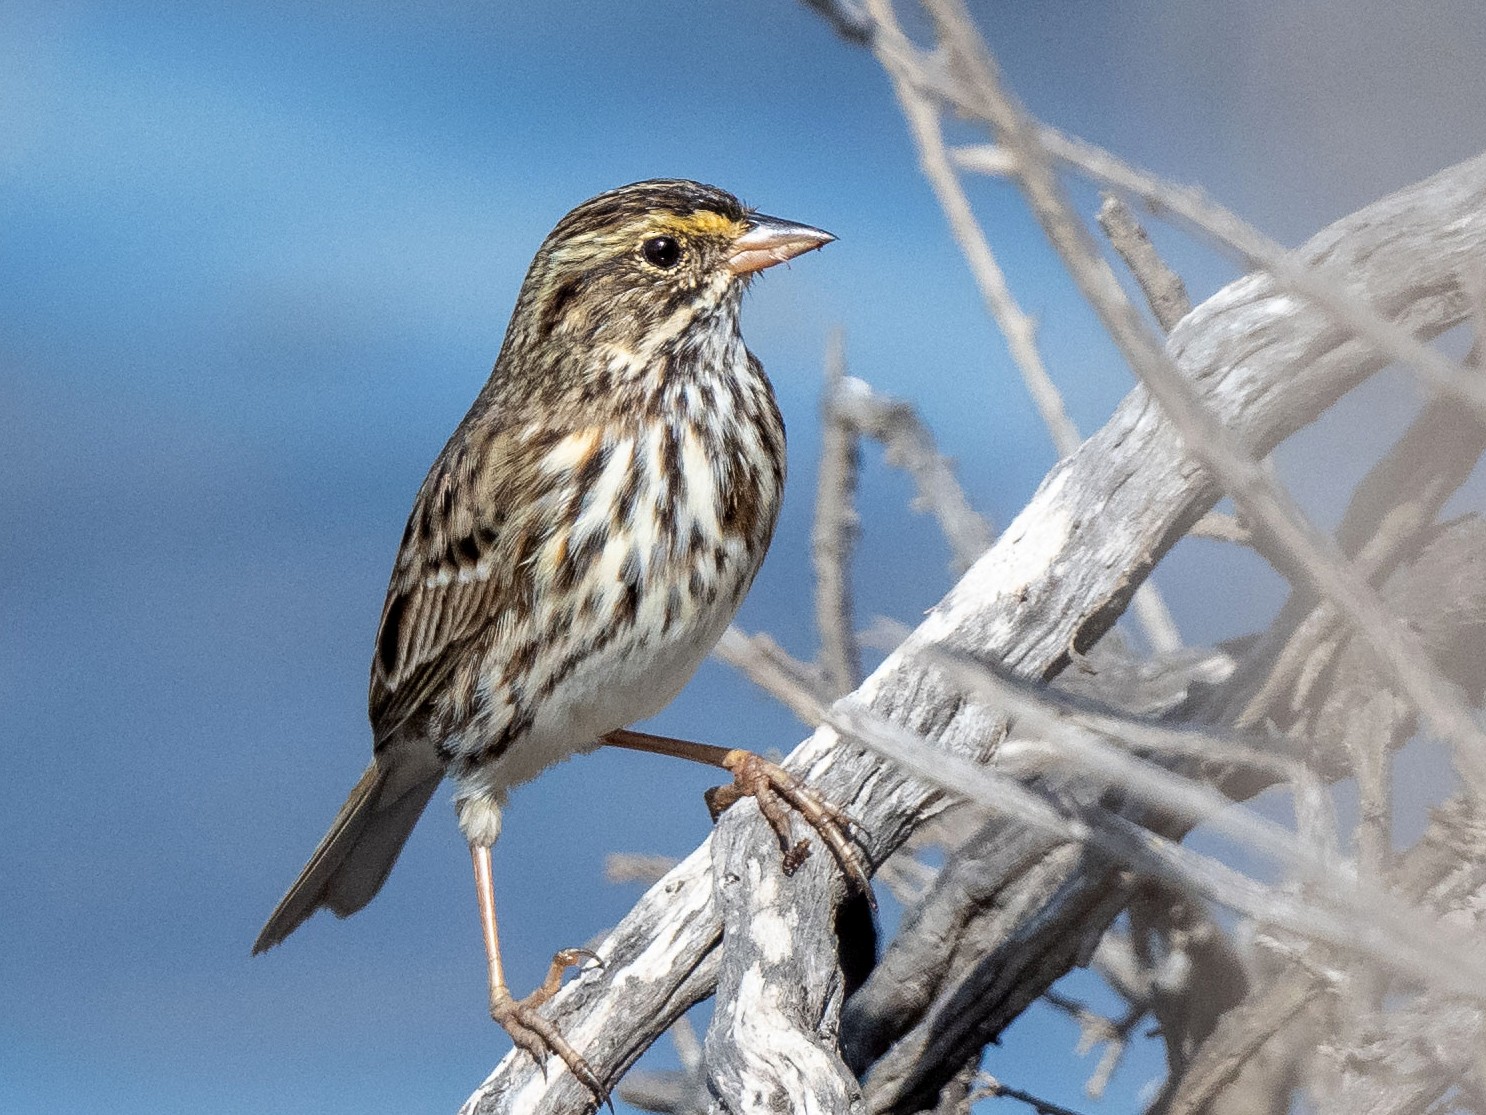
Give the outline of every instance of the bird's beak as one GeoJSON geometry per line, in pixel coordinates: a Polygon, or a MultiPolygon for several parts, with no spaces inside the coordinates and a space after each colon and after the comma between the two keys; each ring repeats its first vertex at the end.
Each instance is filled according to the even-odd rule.
{"type": "Polygon", "coordinates": [[[752,214],[747,221],[748,228],[734,240],[727,264],[734,275],[745,275],[789,260],[807,251],[818,249],[837,238],[833,235],[820,229],[761,214],[752,214]]]}

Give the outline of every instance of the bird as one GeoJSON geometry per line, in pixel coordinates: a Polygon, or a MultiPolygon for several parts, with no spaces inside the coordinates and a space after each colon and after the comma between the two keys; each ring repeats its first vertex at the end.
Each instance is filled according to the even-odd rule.
{"type": "Polygon", "coordinates": [[[508,793],[559,761],[605,744],[693,759],[730,771],[734,782],[708,793],[712,815],[752,795],[778,837],[787,873],[810,851],[806,841],[790,842],[791,810],[818,833],[855,887],[871,895],[849,816],[779,767],[750,751],[652,735],[629,728],[672,701],[732,620],[769,547],[786,482],[785,430],[770,381],[740,335],[739,314],[744,291],[759,272],[834,241],[827,231],[759,213],[720,188],[682,179],[654,179],[601,193],[564,215],[539,248],[523,282],[493,371],[430,469],[414,501],[396,558],[374,645],[368,700],[374,756],[317,848],[252,946],[255,955],[278,944],[321,907],[346,918],[377,894],[440,782],[451,779],[457,823],[470,849],[485,946],[491,1017],[539,1064],[554,1053],[602,1101],[606,1084],[539,1009],[558,989],[566,970],[594,956],[583,949],[560,950],[543,985],[522,1000],[511,993],[502,966],[490,860],[508,793]]]}

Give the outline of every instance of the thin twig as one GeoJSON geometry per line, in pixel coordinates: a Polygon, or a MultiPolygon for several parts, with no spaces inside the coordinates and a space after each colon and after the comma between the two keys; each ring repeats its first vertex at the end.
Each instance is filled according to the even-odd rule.
{"type": "Polygon", "coordinates": [[[1114,1020],[1112,1033],[1102,1039],[1105,1048],[1093,1071],[1084,1086],[1085,1093],[1092,1099],[1101,1099],[1112,1076],[1123,1060],[1129,1048],[1130,1035],[1148,1013],[1144,1007],[1132,1005],[1120,1019],[1114,1020]]]}
{"type": "MultiPolygon", "coordinates": [[[[1140,197],[1155,213],[1174,215],[1192,229],[1237,254],[1246,265],[1269,273],[1280,287],[1311,300],[1344,327],[1383,351],[1389,358],[1413,368],[1427,384],[1472,408],[1481,418],[1486,419],[1486,382],[1384,317],[1324,268],[1298,262],[1289,252],[1195,188],[1175,185],[1082,139],[1041,124],[1036,129],[1037,142],[1047,154],[1104,184],[1140,197]]],[[[957,148],[952,154],[955,162],[965,169],[1000,175],[1006,173],[1007,153],[1001,146],[957,148]]],[[[926,86],[960,104],[967,94],[926,78],[926,86]]]]}
{"type": "Polygon", "coordinates": [[[1252,535],[1236,516],[1220,512],[1210,511],[1197,521],[1188,532],[1188,536],[1232,543],[1239,545],[1248,545],[1252,543],[1252,535]]]}
{"type": "Polygon", "coordinates": [[[1018,305],[949,160],[936,106],[913,83],[906,81],[890,68],[895,90],[918,149],[922,171],[932,187],[989,312],[1006,339],[1008,349],[1060,457],[1067,457],[1083,440],[1066,411],[1062,397],[1042,361],[1036,342],[1036,323],[1018,305]]]}
{"type": "Polygon", "coordinates": [[[839,328],[830,335],[825,362],[825,381],[822,397],[822,447],[817,479],[817,495],[812,537],[812,557],[815,574],[815,603],[820,645],[819,662],[826,689],[834,697],[855,689],[861,678],[860,649],[856,641],[850,573],[852,555],[860,526],[855,506],[859,466],[858,432],[836,404],[845,378],[845,339],[839,328]]]}
{"type": "MultiPolygon", "coordinates": [[[[1378,885],[1385,885],[1392,858],[1393,807],[1391,757],[1388,738],[1384,732],[1347,732],[1351,764],[1357,782],[1359,813],[1354,840],[1359,878],[1378,885]]],[[[1369,967],[1360,967],[1348,988],[1350,1025],[1355,1028],[1366,1028],[1382,1009],[1385,986],[1378,973],[1369,967]]],[[[1359,717],[1371,719],[1371,707],[1365,706],[1358,710],[1359,717]]]]}
{"type": "Polygon", "coordinates": [[[748,635],[735,626],[729,626],[712,652],[718,659],[736,668],[757,685],[779,700],[806,724],[815,724],[814,711],[825,697],[824,683],[817,668],[794,658],[766,634],[748,635]]]}
{"type": "Polygon", "coordinates": [[[1140,288],[1163,331],[1168,332],[1191,310],[1191,304],[1181,278],[1161,259],[1144,228],[1140,224],[1127,204],[1113,195],[1105,194],[1096,217],[1112,247],[1125,263],[1140,288]]]}
{"type": "MultiPolygon", "coordinates": [[[[895,91],[916,143],[923,172],[932,187],[990,314],[1007,340],[1008,349],[1060,457],[1069,456],[1082,441],[1079,431],[1068,415],[1061,396],[1044,365],[1036,341],[1036,323],[1023,312],[1012,293],[950,161],[936,106],[915,84],[899,73],[891,56],[879,52],[879,58],[893,79],[895,91]]],[[[1154,584],[1147,582],[1136,591],[1131,607],[1154,651],[1167,654],[1182,647],[1176,624],[1154,584]]],[[[889,0],[869,1],[869,7],[880,28],[884,21],[880,10],[889,0]]],[[[878,35],[877,44],[902,35],[878,35]]]]}
{"type": "Polygon", "coordinates": [[[976,1080],[977,1086],[971,1093],[970,1098],[972,1102],[979,1099],[994,1097],[1001,1097],[1019,1101],[1033,1108],[1037,1115],[1082,1115],[1077,1111],[1041,1098],[1029,1092],[1007,1085],[988,1073],[980,1073],[976,1080]]]}
{"type": "Polygon", "coordinates": [[[676,866],[679,860],[669,856],[652,854],[615,852],[607,855],[604,862],[605,877],[608,882],[617,884],[637,882],[650,886],[676,866]]]}
{"type": "Polygon", "coordinates": [[[1050,990],[1043,997],[1044,1001],[1069,1015],[1079,1026],[1080,1036],[1074,1052],[1083,1057],[1100,1045],[1106,1046],[1084,1087],[1086,1094],[1095,1099],[1099,1099],[1128,1048],[1130,1034],[1149,1011],[1145,1004],[1130,1005],[1120,1019],[1113,1019],[1094,1011],[1085,1004],[1050,990]]]}
{"type": "Polygon", "coordinates": [[[888,464],[906,471],[915,483],[916,503],[935,517],[950,547],[954,573],[964,573],[990,546],[994,537],[990,524],[971,506],[947,459],[938,452],[933,436],[911,403],[878,393],[862,380],[847,376],[840,384],[835,396],[835,412],[864,435],[882,444],[888,464]]]}

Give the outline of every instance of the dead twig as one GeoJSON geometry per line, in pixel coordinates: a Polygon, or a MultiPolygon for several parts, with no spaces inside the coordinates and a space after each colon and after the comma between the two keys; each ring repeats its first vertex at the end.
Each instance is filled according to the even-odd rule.
{"type": "Polygon", "coordinates": [[[851,420],[840,411],[837,401],[845,378],[845,339],[840,329],[833,332],[827,346],[822,404],[822,451],[817,476],[817,499],[812,531],[812,558],[815,574],[816,617],[820,641],[819,665],[826,691],[835,697],[855,689],[861,678],[860,650],[856,639],[849,567],[860,527],[855,505],[859,467],[858,436],[851,420]]]}
{"type": "Polygon", "coordinates": [[[1096,217],[1113,248],[1129,268],[1162,329],[1168,333],[1192,307],[1182,280],[1159,256],[1146,231],[1140,224],[1127,204],[1113,195],[1105,194],[1096,217]]]}
{"type": "Polygon", "coordinates": [[[863,434],[882,444],[888,464],[906,471],[915,483],[916,503],[935,517],[950,547],[953,572],[962,573],[989,548],[995,536],[988,522],[971,506],[947,459],[938,452],[933,436],[910,403],[878,393],[862,380],[847,376],[841,382],[835,396],[836,413],[863,434]]]}

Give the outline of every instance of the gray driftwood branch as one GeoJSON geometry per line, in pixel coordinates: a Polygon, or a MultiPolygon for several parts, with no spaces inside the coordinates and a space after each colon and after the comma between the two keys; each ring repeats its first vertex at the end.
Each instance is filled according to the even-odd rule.
{"type": "MultiPolygon", "coordinates": [[[[928,895],[911,913],[865,985],[847,1004],[841,1033],[849,1061],[865,1073],[871,1111],[917,1112],[973,1052],[997,1037],[1076,955],[1104,932],[1128,892],[1127,864],[1166,874],[1185,889],[1315,941],[1330,941],[1349,967],[1369,971],[1395,970],[1408,953],[1435,990],[1465,991],[1476,946],[1414,911],[1415,896],[1387,893],[1336,868],[1335,847],[1306,850],[1278,832],[1244,834],[1245,847],[1270,850],[1314,882],[1304,903],[1190,856],[1184,865],[1164,859],[1176,850],[1142,829],[1134,831],[1164,862],[1148,864],[1104,838],[1097,813],[1069,819],[1095,828],[1084,842],[1112,854],[1084,857],[1071,872],[1066,857],[1079,845],[1030,820],[1052,843],[1046,853],[1032,846],[1012,870],[984,857],[1012,855],[1024,830],[998,816],[952,858],[928,895]],[[1327,909],[1343,915],[1341,923],[1315,920],[1327,909]],[[1387,944],[1372,935],[1391,923],[1387,944]]],[[[1252,795],[1278,778],[1300,779],[1306,771],[1295,760],[1279,761],[1286,742],[1267,737],[1275,756],[1236,746],[1219,736],[1179,731],[1054,703],[1047,689],[1014,694],[1009,683],[998,681],[999,700],[1017,725],[996,759],[998,774],[1022,760],[1024,732],[1046,740],[1076,722],[1152,759],[1129,767],[1143,781],[1170,777],[1155,760],[1193,776],[1202,773],[1236,797],[1252,795]],[[1054,709],[1063,726],[1046,723],[1054,709]]],[[[1455,681],[1474,696],[1479,695],[1486,589],[1486,524],[1469,516],[1448,526],[1386,586],[1389,601],[1413,618],[1455,681]]],[[[1327,694],[1328,726],[1351,723],[1353,736],[1381,735],[1381,752],[1410,735],[1408,709],[1383,685],[1363,651],[1343,647],[1327,694]]],[[[1183,1062],[1204,1041],[1220,1014],[1242,996],[1243,984],[1219,967],[1209,972],[1224,978],[1187,997],[1180,1030],[1162,1028],[1167,1039],[1180,1039],[1183,1062]]],[[[982,797],[980,768],[950,772],[955,762],[941,757],[919,759],[910,752],[897,760],[1008,809],[1021,789],[1014,785],[982,797]]],[[[1056,786],[1056,798],[1087,803],[1102,796],[1105,785],[1136,786],[1111,772],[1110,783],[1089,782],[1109,758],[1091,754],[1056,786]]],[[[1133,694],[1148,712],[1179,710],[1184,701],[1167,687],[1117,677],[1097,680],[1111,696],[1133,694]]],[[[1166,806],[1141,812],[1128,800],[1124,812],[1172,838],[1184,833],[1192,810],[1162,793],[1166,806]]],[[[1241,811],[1227,810],[1218,821],[1234,833],[1249,826],[1241,811]]],[[[1094,688],[1074,670],[1059,679],[1094,688]]],[[[1194,662],[1192,680],[1201,682],[1202,663],[1194,662]]],[[[1213,794],[1205,781],[1187,788],[1213,794]]],[[[1053,767],[1036,775],[1047,783],[1053,767]]]]}
{"type": "MultiPolygon", "coordinates": [[[[1068,199],[1034,122],[1002,81],[1000,71],[959,0],[925,0],[951,71],[976,107],[976,117],[989,125],[1014,159],[1016,179],[1034,215],[1079,288],[1128,363],[1184,440],[1188,454],[1213,475],[1246,517],[1265,532],[1271,552],[1283,558],[1282,572],[1326,597],[1367,644],[1428,725],[1454,748],[1456,769],[1476,793],[1486,797],[1486,738],[1457,690],[1442,677],[1408,627],[1388,609],[1371,585],[1348,564],[1337,545],[1307,520],[1294,500],[1261,465],[1259,454],[1203,400],[1200,388],[1188,381],[1132,305],[1068,199]]],[[[887,0],[869,0],[868,9],[879,22],[879,35],[900,35],[887,0]]],[[[1383,315],[1368,310],[1369,328],[1352,327],[1352,336],[1371,335],[1370,323],[1383,315]]],[[[1333,299],[1316,302],[1334,314],[1339,307],[1333,299]]]]}
{"type": "MultiPolygon", "coordinates": [[[[1238,1115],[1289,1110],[1289,1085],[1302,1058],[1313,1055],[1334,1027],[1338,993],[1347,978],[1345,970],[1306,950],[1276,966],[1248,999],[1224,1017],[1151,1111],[1152,1115],[1238,1115]]],[[[1331,1113],[1424,1112],[1477,1066],[1486,1028],[1486,1016],[1478,1004],[1437,994],[1420,996],[1398,1010],[1353,1049],[1331,1043],[1332,1079],[1319,1083],[1318,1109],[1331,1113]]],[[[1402,857],[1394,880],[1400,892],[1444,914],[1460,928],[1479,926],[1486,875],[1480,865],[1486,849],[1486,831],[1477,812],[1458,798],[1438,809],[1424,837],[1402,857]]]]}
{"type": "MultiPolygon", "coordinates": [[[[571,983],[546,1009],[600,1074],[613,1081],[687,1008],[715,991],[718,1001],[702,1064],[718,1110],[740,1110],[789,1090],[796,1109],[851,1110],[857,1102],[832,1048],[839,1006],[831,918],[842,885],[829,857],[821,849],[790,879],[781,874],[777,846],[750,802],[727,813],[707,843],[655,885],[598,949],[606,966],[571,983]],[[753,1007],[769,1008],[768,1056],[744,1056],[753,1007]]],[[[1219,496],[1215,483],[1183,450],[1181,437],[1139,388],[1101,429],[1052,471],[1030,503],[916,630],[854,693],[855,702],[950,753],[984,762],[998,739],[999,721],[965,702],[917,658],[917,649],[936,646],[985,661],[1026,680],[1048,681],[1107,631],[1156,561],[1219,496]]],[[[1386,362],[1381,350],[1338,327],[1332,318],[1255,275],[1236,281],[1195,309],[1172,332],[1165,351],[1208,410],[1253,453],[1265,453],[1386,362]]],[[[1462,321],[1469,307],[1456,279],[1486,252],[1486,158],[1477,158],[1385,199],[1329,227],[1293,255],[1297,264],[1325,260],[1330,274],[1345,277],[1350,297],[1368,302],[1415,336],[1430,337],[1462,321]]],[[[786,762],[862,822],[873,862],[881,862],[935,811],[941,796],[828,729],[819,729],[786,762]]],[[[465,1105],[467,1113],[575,1111],[593,1104],[568,1073],[549,1065],[550,1080],[522,1053],[505,1059],[465,1105]]],[[[1076,887],[1100,869],[1073,856],[1064,883],[1076,887]]],[[[1069,949],[1041,965],[1051,978],[1081,955],[1069,949]]]]}

